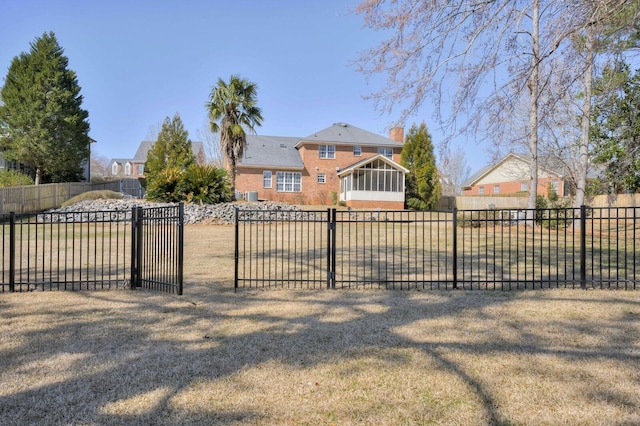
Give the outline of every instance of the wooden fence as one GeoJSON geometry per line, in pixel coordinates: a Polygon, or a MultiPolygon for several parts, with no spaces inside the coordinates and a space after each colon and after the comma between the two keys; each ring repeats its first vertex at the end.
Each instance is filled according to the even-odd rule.
{"type": "Polygon", "coordinates": [[[0,188],[0,214],[6,214],[13,212],[17,214],[39,212],[60,207],[66,201],[75,196],[85,192],[96,190],[110,190],[118,192],[124,192],[136,197],[140,195],[123,190],[123,188],[130,188],[134,182],[139,186],[138,181],[134,179],[124,180],[112,181],[101,183],[84,183],[78,182],[35,185],[4,188],[0,188]]]}
{"type": "MultiPolygon", "coordinates": [[[[503,196],[484,195],[486,196],[468,196],[442,197],[436,210],[451,210],[455,207],[461,210],[508,209],[526,209],[528,199],[526,195],[503,196]]],[[[591,207],[640,207],[640,194],[614,194],[612,195],[599,195],[586,200],[585,204],[591,207]]]]}

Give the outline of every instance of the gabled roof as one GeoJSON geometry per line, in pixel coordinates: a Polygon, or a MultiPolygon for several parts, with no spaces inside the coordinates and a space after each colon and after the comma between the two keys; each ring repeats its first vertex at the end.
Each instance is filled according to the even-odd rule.
{"type": "MultiPolygon", "coordinates": [[[[516,160],[529,165],[530,163],[530,159],[521,155],[513,153],[509,153],[499,161],[492,165],[488,165],[483,167],[470,177],[467,180],[462,186],[464,188],[468,188],[476,184],[483,178],[503,165],[510,160],[516,160]]],[[[548,174],[560,177],[564,176],[560,170],[560,172],[543,166],[539,164],[538,169],[548,174]]]]}
{"type": "Polygon", "coordinates": [[[377,160],[381,160],[389,165],[393,168],[403,171],[405,173],[409,173],[409,170],[397,163],[381,154],[376,154],[378,155],[364,159],[352,164],[345,168],[339,171],[337,174],[340,177],[350,173],[354,170],[361,168],[367,164],[377,160]]]}
{"type": "Polygon", "coordinates": [[[148,151],[151,149],[155,142],[153,141],[142,141],[139,146],[135,154],[133,159],[138,161],[145,162],[146,162],[147,158],[148,151]]]}
{"type": "Polygon", "coordinates": [[[122,164],[129,162],[130,163],[134,160],[130,159],[120,159],[114,158],[115,159],[111,159],[110,165],[111,164],[115,163],[122,164]]]}
{"type": "Polygon", "coordinates": [[[347,145],[376,146],[381,147],[401,147],[402,144],[388,138],[359,128],[346,123],[334,123],[332,126],[314,133],[304,138],[300,139],[296,146],[297,149],[303,144],[307,143],[318,144],[326,144],[324,143],[347,145]]]}
{"type": "Polygon", "coordinates": [[[287,169],[304,169],[304,165],[298,151],[295,147],[300,138],[294,137],[266,136],[246,134],[246,145],[243,157],[237,165],[247,167],[269,167],[287,169]]]}

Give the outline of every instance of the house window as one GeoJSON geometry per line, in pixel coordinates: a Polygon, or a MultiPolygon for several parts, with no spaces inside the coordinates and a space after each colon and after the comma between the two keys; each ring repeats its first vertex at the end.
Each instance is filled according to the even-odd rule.
{"type": "Polygon", "coordinates": [[[551,185],[553,189],[556,193],[556,194],[558,193],[559,183],[558,181],[553,181],[552,180],[551,185]]]}
{"type": "Polygon", "coordinates": [[[126,176],[131,175],[131,165],[128,161],[125,165],[125,167],[124,172],[126,176]]]}
{"type": "Polygon", "coordinates": [[[391,160],[393,160],[393,148],[386,148],[382,147],[377,149],[377,153],[382,155],[391,160]]]}
{"type": "Polygon", "coordinates": [[[270,171],[265,170],[264,172],[263,170],[263,188],[272,188],[272,172],[270,171]]]}
{"type": "Polygon", "coordinates": [[[143,175],[144,173],[144,165],[137,165],[137,174],[139,175],[143,175]]]}
{"type": "Polygon", "coordinates": [[[478,193],[479,195],[483,195],[484,193],[484,188],[483,186],[479,186],[478,189],[478,193]]]}
{"type": "Polygon", "coordinates": [[[362,154],[362,147],[360,146],[354,146],[353,149],[353,155],[356,156],[361,156],[362,154]]]}
{"type": "Polygon", "coordinates": [[[500,185],[494,185],[494,189],[493,193],[495,194],[499,194],[500,192],[500,185]]]}
{"type": "Polygon", "coordinates": [[[111,175],[117,175],[118,173],[118,163],[114,162],[112,165],[111,175]]]}
{"type": "Polygon", "coordinates": [[[276,189],[279,192],[301,192],[301,173],[297,172],[277,172],[276,183],[277,186],[276,189]]]}
{"type": "Polygon", "coordinates": [[[317,183],[321,184],[325,184],[326,182],[326,174],[324,173],[321,173],[317,174],[317,183]]]}
{"type": "Polygon", "coordinates": [[[527,182],[521,182],[521,186],[520,191],[524,192],[528,191],[528,186],[527,182]]]}
{"type": "Polygon", "coordinates": [[[319,158],[324,159],[334,159],[335,157],[335,146],[333,145],[320,145],[319,148],[319,158]]]}

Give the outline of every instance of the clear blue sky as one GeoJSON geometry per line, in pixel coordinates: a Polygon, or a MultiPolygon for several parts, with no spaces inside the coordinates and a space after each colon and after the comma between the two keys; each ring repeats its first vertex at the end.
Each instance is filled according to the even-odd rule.
{"type": "MultiPolygon", "coordinates": [[[[386,135],[388,127],[396,121],[397,115],[381,114],[365,96],[376,89],[381,80],[368,82],[352,65],[361,50],[376,45],[382,36],[363,27],[362,17],[350,12],[358,2],[353,0],[265,0],[207,1],[129,0],[94,1],[90,0],[1,0],[0,5],[0,72],[3,81],[13,57],[30,48],[30,42],[45,32],[53,31],[69,60],[69,68],[76,72],[91,126],[90,136],[97,141],[94,151],[109,158],[132,158],[139,143],[168,116],[179,113],[193,141],[207,125],[206,100],[218,78],[228,79],[231,74],[238,74],[258,84],[258,101],[263,113],[264,121],[257,134],[303,137],[337,122],[346,122],[370,131],[386,135]]],[[[433,130],[433,119],[428,106],[404,125],[407,130],[413,122],[426,121],[436,143],[443,138],[433,130]]],[[[467,159],[474,172],[489,160],[476,145],[470,145],[467,159]]]]}

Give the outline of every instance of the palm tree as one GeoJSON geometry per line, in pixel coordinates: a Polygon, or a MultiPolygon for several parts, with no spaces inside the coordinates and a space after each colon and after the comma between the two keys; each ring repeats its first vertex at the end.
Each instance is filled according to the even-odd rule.
{"type": "Polygon", "coordinates": [[[237,75],[232,75],[228,83],[219,78],[216,86],[212,89],[207,107],[209,114],[210,126],[212,131],[220,134],[220,148],[230,180],[232,193],[235,193],[236,163],[241,159],[246,145],[246,136],[245,129],[255,133],[254,126],[260,126],[263,120],[260,109],[256,105],[256,99],[257,85],[237,75]]]}

